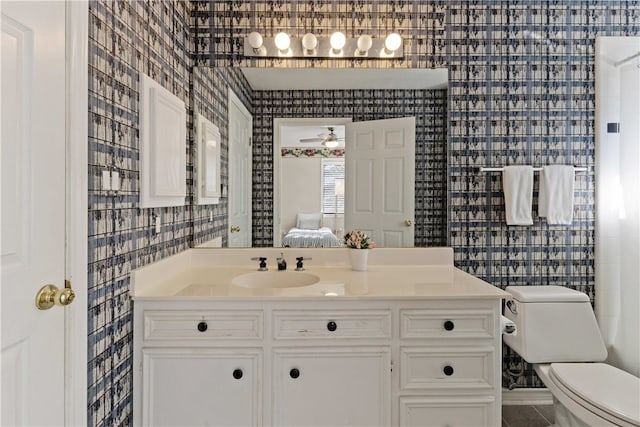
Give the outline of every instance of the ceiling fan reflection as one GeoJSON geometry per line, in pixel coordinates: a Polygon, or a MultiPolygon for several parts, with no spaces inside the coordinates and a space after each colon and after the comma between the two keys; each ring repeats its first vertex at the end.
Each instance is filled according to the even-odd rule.
{"type": "Polygon", "coordinates": [[[321,143],[325,146],[331,148],[339,146],[339,141],[344,140],[344,137],[338,137],[334,132],[334,127],[328,127],[329,134],[319,134],[318,137],[312,138],[303,138],[299,140],[302,143],[321,143]]]}

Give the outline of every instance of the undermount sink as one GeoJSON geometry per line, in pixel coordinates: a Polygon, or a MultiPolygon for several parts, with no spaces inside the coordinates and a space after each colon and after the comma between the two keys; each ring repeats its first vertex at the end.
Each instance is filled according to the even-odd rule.
{"type": "Polygon", "coordinates": [[[307,286],[319,282],[320,278],[313,274],[295,271],[256,271],[239,275],[232,279],[232,284],[238,286],[248,288],[287,288],[307,286]]]}

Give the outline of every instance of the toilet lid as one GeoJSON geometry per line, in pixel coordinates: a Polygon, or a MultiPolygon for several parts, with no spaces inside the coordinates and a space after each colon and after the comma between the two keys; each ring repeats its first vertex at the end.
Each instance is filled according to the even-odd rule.
{"type": "Polygon", "coordinates": [[[640,379],[626,372],[612,366],[602,363],[552,363],[550,369],[550,376],[584,401],[588,405],[599,409],[619,419],[624,420],[635,425],[640,425],[640,379]]]}

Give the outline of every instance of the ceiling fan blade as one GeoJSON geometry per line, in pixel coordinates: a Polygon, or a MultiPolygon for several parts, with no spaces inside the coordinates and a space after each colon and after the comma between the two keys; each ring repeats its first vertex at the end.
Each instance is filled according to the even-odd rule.
{"type": "Polygon", "coordinates": [[[304,143],[309,143],[322,142],[325,140],[322,138],[302,138],[304,139],[300,139],[299,142],[304,143]]]}

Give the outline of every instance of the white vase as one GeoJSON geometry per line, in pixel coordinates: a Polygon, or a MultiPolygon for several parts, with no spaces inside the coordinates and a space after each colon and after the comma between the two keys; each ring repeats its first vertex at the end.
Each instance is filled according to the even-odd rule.
{"type": "Polygon", "coordinates": [[[368,263],[368,255],[369,249],[350,249],[349,254],[350,252],[350,258],[352,270],[357,271],[367,271],[368,263]]]}

